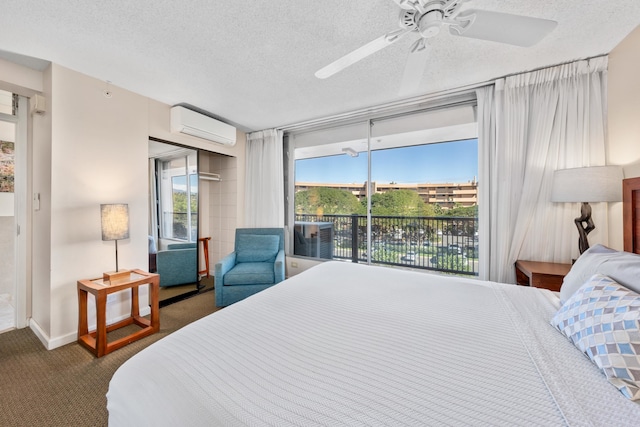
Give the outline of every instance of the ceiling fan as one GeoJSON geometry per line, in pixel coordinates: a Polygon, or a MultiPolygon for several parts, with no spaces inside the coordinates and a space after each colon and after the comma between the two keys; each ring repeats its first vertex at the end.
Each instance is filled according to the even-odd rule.
{"type": "Polygon", "coordinates": [[[524,47],[534,46],[557,26],[557,22],[549,20],[505,13],[471,9],[460,11],[461,5],[470,0],[392,0],[400,7],[399,28],[386,34],[351,52],[314,73],[317,78],[324,79],[333,75],[374,53],[396,42],[409,33],[418,33],[420,37],[411,45],[400,88],[400,94],[406,94],[417,87],[423,76],[429,54],[429,46],[427,40],[438,35],[445,25],[452,35],[504,43],[524,47]]]}

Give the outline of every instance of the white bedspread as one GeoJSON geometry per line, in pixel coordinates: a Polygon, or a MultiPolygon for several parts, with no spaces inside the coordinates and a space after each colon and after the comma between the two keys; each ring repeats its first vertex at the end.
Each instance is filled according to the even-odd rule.
{"type": "Polygon", "coordinates": [[[562,425],[639,425],[640,405],[624,398],[587,359],[547,323],[557,308],[557,298],[546,290],[340,262],[327,262],[196,322],[154,344],[130,359],[115,373],[107,393],[110,426],[215,426],[230,425],[277,426],[480,425],[539,426],[562,425]]]}

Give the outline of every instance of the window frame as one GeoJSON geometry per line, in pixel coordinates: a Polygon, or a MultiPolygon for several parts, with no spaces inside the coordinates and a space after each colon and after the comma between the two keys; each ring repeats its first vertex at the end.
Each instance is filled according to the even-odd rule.
{"type": "Polygon", "coordinates": [[[159,238],[174,241],[188,243],[193,243],[197,242],[198,208],[198,194],[199,190],[198,175],[198,159],[197,152],[177,156],[165,157],[156,159],[156,169],[158,173],[157,185],[159,238]],[[174,204],[175,178],[181,178],[185,181],[186,210],[185,214],[186,234],[186,238],[178,237],[172,231],[168,233],[168,229],[173,230],[175,224],[174,215],[176,214],[174,204]],[[184,166],[166,168],[166,166],[177,160],[183,160],[184,166]],[[172,208],[170,212],[172,219],[168,224],[166,220],[165,209],[168,207],[172,208]],[[196,199],[195,212],[191,203],[194,196],[196,199]],[[196,192],[193,192],[193,182],[195,182],[196,192]],[[195,163],[189,162],[193,156],[195,163]],[[183,171],[179,171],[180,167],[183,171]]]}

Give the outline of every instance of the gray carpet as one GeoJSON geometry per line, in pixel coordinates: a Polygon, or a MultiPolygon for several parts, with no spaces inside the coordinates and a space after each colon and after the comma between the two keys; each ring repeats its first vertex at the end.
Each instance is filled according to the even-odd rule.
{"type": "MultiPolygon", "coordinates": [[[[160,332],[128,345],[99,359],[95,358],[90,352],[75,342],[48,352],[29,328],[0,333],[0,426],[107,426],[106,395],[111,376],[121,364],[145,347],[191,322],[216,311],[213,292],[206,292],[162,308],[160,312],[160,332]]],[[[109,341],[128,331],[124,328],[109,334],[109,341]]]]}

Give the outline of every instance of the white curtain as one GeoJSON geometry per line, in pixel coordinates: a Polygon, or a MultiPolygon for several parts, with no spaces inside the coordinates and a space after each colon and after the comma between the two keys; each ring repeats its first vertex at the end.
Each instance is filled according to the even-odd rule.
{"type": "MultiPolygon", "coordinates": [[[[579,204],[550,203],[553,172],[557,169],[605,165],[606,113],[606,81],[607,57],[601,57],[572,63],[497,80],[493,86],[482,88],[477,91],[478,103],[480,182],[479,207],[481,249],[481,279],[515,283],[514,262],[519,259],[568,263],[578,256],[578,233],[573,221],[580,213],[579,204]]],[[[606,204],[592,204],[596,230],[589,235],[591,243],[608,243],[606,204]]]]}
{"type": "Polygon", "coordinates": [[[283,132],[272,129],[252,133],[247,135],[246,152],[246,181],[245,204],[245,227],[284,227],[284,205],[283,132]]]}

